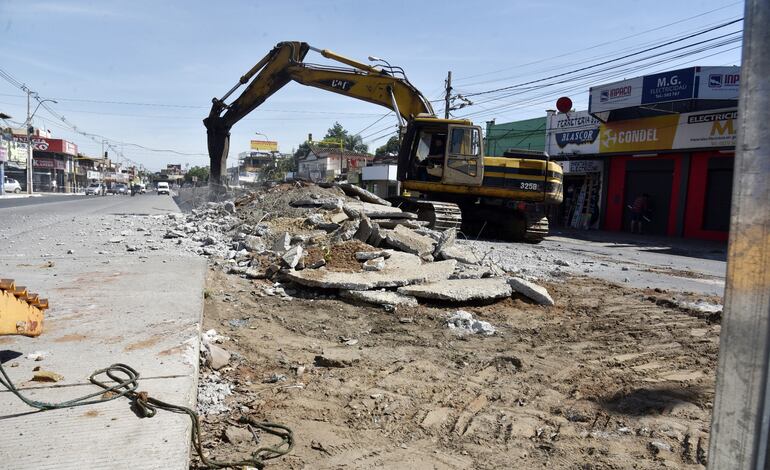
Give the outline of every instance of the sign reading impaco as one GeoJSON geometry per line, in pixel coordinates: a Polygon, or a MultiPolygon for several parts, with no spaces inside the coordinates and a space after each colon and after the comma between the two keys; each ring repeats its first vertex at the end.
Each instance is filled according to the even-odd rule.
{"type": "Polygon", "coordinates": [[[268,152],[278,152],[278,145],[277,141],[257,140],[251,140],[251,150],[261,151],[268,152]]]}

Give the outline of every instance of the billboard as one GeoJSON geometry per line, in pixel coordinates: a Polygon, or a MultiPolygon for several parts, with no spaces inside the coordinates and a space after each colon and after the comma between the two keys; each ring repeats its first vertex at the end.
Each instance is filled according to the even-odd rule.
{"type": "MultiPolygon", "coordinates": [[[[29,137],[34,151],[50,152],[68,154],[76,157],[78,149],[76,144],[62,139],[52,139],[33,135],[29,137]]],[[[23,135],[14,135],[14,139],[17,143],[21,143],[26,145],[27,137],[23,135]]]]}
{"type": "Polygon", "coordinates": [[[268,152],[278,152],[278,145],[277,141],[257,140],[251,140],[251,148],[252,150],[268,152]]]}
{"type": "Polygon", "coordinates": [[[740,67],[692,67],[648,75],[589,88],[589,112],[593,114],[643,105],[694,99],[729,100],[737,100],[740,80],[740,67]]]}

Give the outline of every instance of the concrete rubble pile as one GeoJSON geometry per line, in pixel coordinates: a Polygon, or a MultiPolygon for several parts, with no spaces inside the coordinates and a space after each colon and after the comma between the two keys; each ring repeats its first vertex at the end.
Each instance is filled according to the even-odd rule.
{"type": "Polygon", "coordinates": [[[401,305],[414,306],[419,300],[459,303],[496,301],[518,293],[540,304],[554,305],[545,289],[522,279],[510,278],[494,263],[482,259],[457,240],[456,230],[440,232],[431,229],[413,213],[406,212],[362,188],[349,184],[319,185],[294,183],[285,184],[220,203],[210,202],[184,216],[172,215],[173,220],[164,238],[211,259],[212,263],[231,274],[261,281],[262,295],[279,295],[288,300],[299,294],[311,297],[325,295],[331,290],[348,301],[378,304],[389,310],[401,305]]]}

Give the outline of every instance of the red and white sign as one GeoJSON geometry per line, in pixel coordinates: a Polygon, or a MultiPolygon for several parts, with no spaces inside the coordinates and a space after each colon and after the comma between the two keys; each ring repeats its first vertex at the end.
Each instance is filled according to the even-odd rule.
{"type": "MultiPolygon", "coordinates": [[[[36,136],[31,136],[30,139],[32,143],[33,150],[58,153],[68,154],[76,157],[78,149],[76,144],[62,139],[53,139],[36,136]]],[[[14,135],[14,141],[21,143],[27,143],[27,137],[23,135],[14,135]]]]}

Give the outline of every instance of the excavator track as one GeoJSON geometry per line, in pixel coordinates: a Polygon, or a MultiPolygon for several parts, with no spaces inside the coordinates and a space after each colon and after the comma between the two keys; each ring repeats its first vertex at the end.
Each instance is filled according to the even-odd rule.
{"type": "Polygon", "coordinates": [[[445,202],[416,199],[399,197],[391,201],[396,206],[407,212],[411,212],[417,214],[419,220],[428,222],[428,227],[432,229],[442,231],[454,228],[460,231],[462,224],[462,213],[460,208],[457,204],[445,202]]]}
{"type": "Polygon", "coordinates": [[[541,217],[540,219],[536,220],[529,219],[523,236],[524,241],[531,243],[540,243],[549,233],[549,223],[547,217],[541,217]]]}
{"type": "Polygon", "coordinates": [[[17,285],[13,279],[0,279],[0,335],[20,335],[33,337],[38,336],[42,333],[44,311],[48,308],[48,300],[41,298],[38,294],[29,292],[26,287],[17,285]]]}

